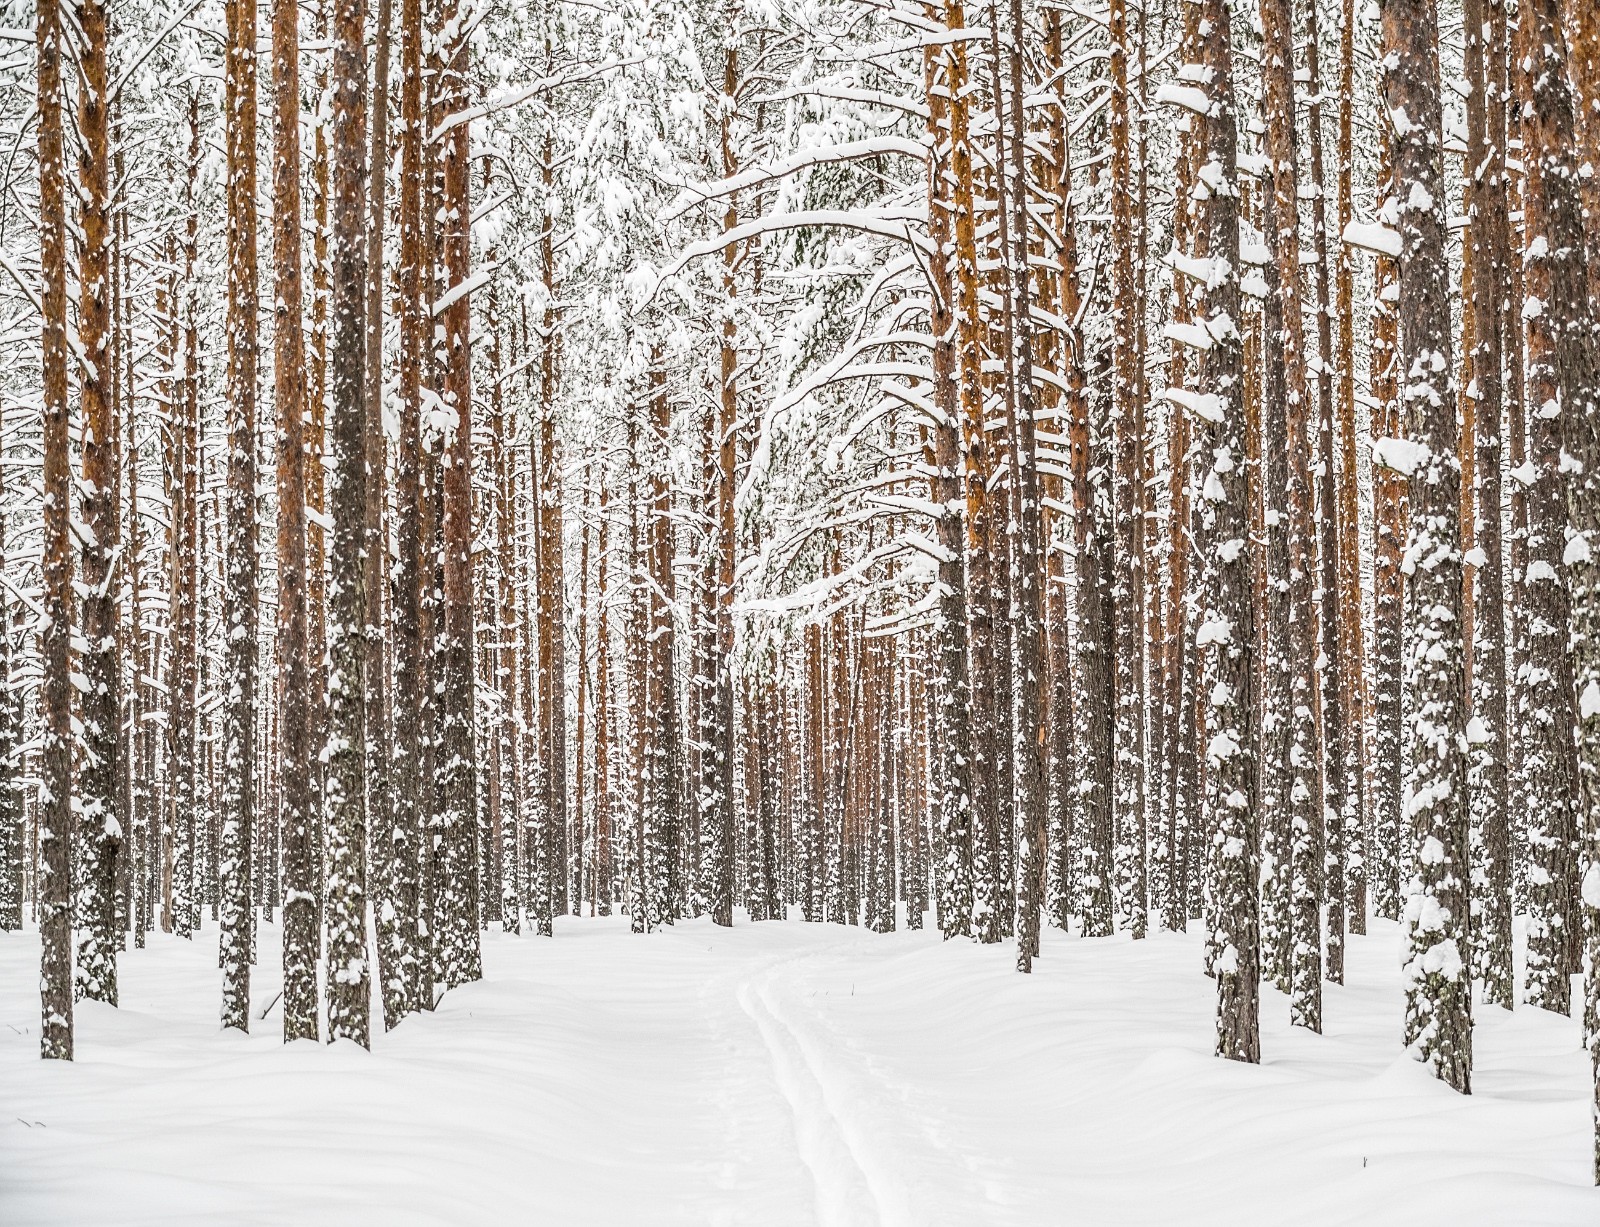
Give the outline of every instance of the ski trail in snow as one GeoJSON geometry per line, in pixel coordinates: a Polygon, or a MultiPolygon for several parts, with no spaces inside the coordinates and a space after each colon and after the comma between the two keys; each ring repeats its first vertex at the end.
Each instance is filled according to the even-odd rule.
{"type": "Polygon", "coordinates": [[[766,999],[771,1009],[781,1013],[791,1032],[802,1039],[814,1068],[829,1067],[825,1080],[836,1103],[855,1106],[841,1115],[857,1144],[881,1156],[875,1167],[894,1173],[879,1189],[880,1202],[886,1206],[886,1220],[898,1224],[966,1224],[983,1221],[997,1210],[996,1171],[965,1148],[954,1145],[937,1125],[944,1115],[924,1104],[914,1104],[906,1086],[885,1072],[868,1052],[798,996],[783,991],[773,977],[767,984],[766,999]],[[941,1179],[953,1181],[930,1203],[916,1170],[937,1170],[941,1179]]]}
{"type": "Polygon", "coordinates": [[[875,1179],[858,1136],[841,1110],[840,1088],[827,1077],[826,1065],[814,1059],[802,1034],[785,1021],[768,987],[775,972],[769,971],[759,978],[740,983],[737,994],[741,1007],[755,1023],[768,1050],[779,1087],[792,1112],[799,1155],[813,1178],[817,1221],[827,1227],[884,1227],[891,1222],[884,1214],[882,1179],[875,1179]]]}

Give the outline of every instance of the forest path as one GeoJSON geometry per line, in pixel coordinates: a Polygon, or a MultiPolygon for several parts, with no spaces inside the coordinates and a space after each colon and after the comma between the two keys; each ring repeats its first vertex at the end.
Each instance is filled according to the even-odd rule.
{"type": "MultiPolygon", "coordinates": [[[[1265,1065],[1244,1068],[1210,1056],[1212,985],[1199,971],[1198,935],[1080,941],[1049,930],[1034,977],[1014,973],[1011,948],[940,942],[935,932],[880,934],[831,925],[688,922],[642,938],[619,917],[558,919],[555,940],[485,934],[485,981],[447,993],[435,1014],[410,1018],[365,1053],[351,1045],[281,1044],[276,1006],[249,1036],[218,1032],[214,927],[190,944],[159,936],[122,959],[123,1009],[80,1004],[76,1063],[37,1060],[37,934],[0,934],[0,1224],[52,1224],[597,1224],[795,1227],[1267,1224],[1533,1225],[1600,1222],[1600,1195],[1587,1185],[1586,1067],[1575,1023],[1530,1011],[1480,1010],[1473,1097],[1447,1092],[1399,1052],[1398,930],[1388,924],[1350,943],[1350,987],[1327,989],[1325,1036],[1288,1028],[1286,1001],[1269,989],[1263,1000],[1265,1065]]],[[[277,929],[263,926],[254,1014],[277,994],[277,929]]]]}

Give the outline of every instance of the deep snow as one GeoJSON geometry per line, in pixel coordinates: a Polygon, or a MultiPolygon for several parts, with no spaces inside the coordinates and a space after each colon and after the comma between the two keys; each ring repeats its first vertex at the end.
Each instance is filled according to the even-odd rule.
{"type": "MultiPolygon", "coordinates": [[[[1200,973],[1198,935],[1081,941],[1050,930],[1032,978],[1011,971],[1012,949],[795,922],[717,929],[702,919],[642,938],[622,919],[563,919],[553,940],[485,934],[485,981],[447,993],[434,1015],[411,1018],[365,1053],[352,1045],[281,1044],[278,1008],[247,1037],[219,1031],[215,927],[190,944],[159,935],[122,958],[122,1009],[79,1003],[76,1063],[37,1059],[37,935],[0,934],[0,1224],[412,1224],[1071,1224],[1403,1224],[1407,1227],[1600,1223],[1600,1195],[1588,1183],[1587,1067],[1575,1022],[1535,1011],[1479,1008],[1474,1096],[1452,1094],[1401,1054],[1397,928],[1349,939],[1349,987],[1327,987],[1325,1036],[1291,1030],[1284,997],[1264,990],[1263,1066],[1245,1067],[1211,1058],[1212,983],[1200,973]]],[[[263,925],[253,1015],[277,993],[277,929],[263,925]]]]}

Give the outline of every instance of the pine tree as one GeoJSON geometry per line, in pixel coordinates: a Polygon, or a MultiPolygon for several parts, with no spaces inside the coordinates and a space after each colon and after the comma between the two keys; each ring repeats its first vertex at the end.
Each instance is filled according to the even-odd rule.
{"type": "MultiPolygon", "coordinates": [[[[24,910],[25,813],[18,778],[18,746],[21,723],[14,682],[13,600],[9,593],[0,593],[0,931],[16,931],[22,929],[24,910]]],[[[9,516],[0,508],[0,573],[5,570],[9,516]]],[[[0,507],[4,502],[7,488],[4,458],[0,455],[0,507]]],[[[0,438],[4,430],[4,413],[0,410],[0,438]]],[[[136,929],[142,944],[142,928],[136,929]]]]}
{"type": "Polygon", "coordinates": [[[1410,523],[1405,552],[1406,590],[1405,708],[1409,783],[1415,835],[1414,870],[1406,904],[1406,1043],[1444,1082],[1464,1093],[1470,1090],[1472,1059],[1471,987],[1466,944],[1468,920],[1465,706],[1461,629],[1461,569],[1455,372],[1452,364],[1445,231],[1438,30],[1431,5],[1414,0],[1385,0],[1381,8],[1384,57],[1382,90],[1393,137],[1394,208],[1399,234],[1396,371],[1401,382],[1403,434],[1388,444],[1388,460],[1409,478],[1410,523]]]}
{"type": "Polygon", "coordinates": [[[111,235],[107,99],[107,15],[99,0],[84,0],[75,13],[84,40],[79,56],[78,226],[81,234],[77,336],[85,362],[80,381],[82,444],[82,635],[81,667],[86,684],[78,715],[83,725],[81,765],[78,774],[77,956],[76,989],[78,996],[117,1004],[116,952],[118,944],[115,903],[122,841],[117,815],[118,731],[120,693],[112,567],[117,547],[113,410],[114,353],[111,347],[111,235]]]}
{"type": "Polygon", "coordinates": [[[1189,408],[1206,424],[1199,441],[1206,472],[1202,487],[1207,545],[1204,619],[1196,637],[1196,647],[1213,651],[1206,721],[1214,830],[1210,836],[1210,885],[1217,928],[1212,940],[1218,952],[1211,965],[1218,984],[1217,1054],[1237,1061],[1259,1062],[1259,927],[1257,897],[1256,743],[1253,662],[1255,642],[1251,548],[1248,541],[1239,284],[1238,168],[1230,15],[1226,0],[1205,0],[1200,13],[1199,75],[1207,84],[1197,116],[1201,123],[1199,183],[1193,191],[1197,216],[1195,259],[1207,264],[1196,306],[1196,332],[1182,334],[1202,353],[1198,392],[1189,408]]]}
{"type": "Polygon", "coordinates": [[[279,817],[283,863],[283,1013],[285,1041],[317,1037],[318,888],[315,877],[313,805],[311,761],[314,756],[310,707],[306,503],[308,446],[306,423],[301,271],[298,5],[292,0],[275,0],[272,19],[272,62],[274,113],[273,220],[274,316],[274,402],[276,414],[277,598],[275,653],[277,664],[279,817]]]}
{"type": "Polygon", "coordinates": [[[376,956],[386,1030],[398,1024],[408,1008],[404,967],[407,943],[397,902],[396,827],[392,786],[393,748],[385,636],[386,601],[389,590],[387,439],[384,428],[384,338],[386,186],[389,167],[389,80],[392,34],[392,0],[378,0],[375,11],[366,233],[367,297],[365,311],[364,437],[365,477],[364,537],[365,657],[364,663],[367,818],[369,834],[368,895],[373,907],[376,935],[376,956]]]}
{"type": "Polygon", "coordinates": [[[1468,188],[1473,348],[1470,355],[1471,383],[1469,394],[1475,398],[1477,498],[1476,548],[1481,555],[1475,577],[1471,724],[1473,812],[1482,877],[1475,873],[1473,906],[1475,969],[1487,1004],[1513,1005],[1507,770],[1506,639],[1501,522],[1502,425],[1504,416],[1504,300],[1509,294],[1509,221],[1506,198],[1506,29],[1504,3],[1470,0],[1464,11],[1466,71],[1468,82],[1468,163],[1476,169],[1468,188]]]}
{"type": "Polygon", "coordinates": [[[428,811],[421,805],[424,782],[424,711],[429,691],[422,618],[430,572],[426,566],[422,438],[422,371],[425,346],[423,214],[422,0],[402,0],[401,16],[397,296],[400,432],[395,453],[394,499],[397,552],[392,603],[393,687],[393,889],[401,954],[399,991],[408,1012],[432,1007],[432,936],[423,899],[428,811]]]}
{"type": "MultiPolygon", "coordinates": [[[[471,554],[472,518],[470,451],[472,425],[470,330],[470,124],[464,115],[469,97],[466,32],[458,32],[434,45],[434,110],[443,116],[433,124],[439,147],[439,268],[441,296],[433,313],[443,329],[437,360],[442,378],[440,397],[448,418],[441,456],[440,527],[442,583],[438,659],[441,670],[442,723],[435,765],[439,781],[442,827],[436,876],[440,893],[437,901],[439,966],[447,987],[481,978],[476,800],[477,765],[473,734],[474,618],[471,554]]],[[[439,16],[443,31],[456,31],[458,8],[447,2],[439,16]]]]}
{"type": "Polygon", "coordinates": [[[235,0],[227,8],[226,111],[228,142],[229,349],[228,380],[227,552],[224,621],[225,626],[221,880],[222,896],[223,1025],[248,1031],[253,849],[256,790],[256,674],[258,654],[256,491],[256,395],[258,378],[256,168],[256,7],[247,0],[235,0]]]}
{"type": "MultiPolygon", "coordinates": [[[[945,937],[970,934],[973,898],[971,759],[971,711],[968,666],[968,631],[964,553],[965,534],[960,496],[960,450],[956,328],[957,279],[947,259],[955,233],[957,203],[949,196],[956,152],[951,107],[954,62],[951,54],[928,47],[922,53],[932,149],[928,187],[929,227],[935,242],[930,256],[933,393],[936,411],[929,492],[938,508],[937,533],[940,546],[938,616],[935,633],[937,720],[942,748],[938,821],[944,855],[935,880],[940,929],[945,937]]],[[[814,705],[812,718],[814,779],[811,802],[813,821],[820,825],[821,714],[814,705]]],[[[821,633],[816,627],[809,637],[810,692],[816,705],[821,699],[821,633]]],[[[816,865],[820,831],[812,832],[810,858],[814,887],[807,901],[806,919],[821,919],[816,899],[820,886],[816,865]]],[[[930,4],[927,11],[930,22],[936,17],[930,4]]]]}
{"type": "Polygon", "coordinates": [[[68,445],[68,359],[65,178],[61,92],[62,21],[58,0],[44,0],[36,6],[40,252],[42,296],[42,352],[44,487],[43,616],[40,634],[41,684],[41,790],[37,813],[40,866],[36,890],[41,942],[41,1056],[46,1059],[73,1059],[73,978],[69,892],[72,827],[72,719],[69,645],[72,632],[72,563],[69,538],[70,488],[68,445]]]}
{"type": "Polygon", "coordinates": [[[1292,871],[1291,1008],[1293,1021],[1314,1031],[1321,1030],[1323,811],[1319,779],[1323,748],[1317,724],[1314,667],[1319,651],[1313,594],[1316,544],[1312,510],[1310,406],[1300,276],[1299,183],[1295,108],[1292,5],[1285,0],[1264,0],[1260,7],[1263,42],[1262,82],[1267,154],[1271,172],[1273,232],[1266,237],[1277,267],[1282,366],[1286,381],[1286,448],[1288,459],[1287,604],[1290,687],[1283,716],[1289,729],[1288,820],[1292,871]]]}
{"type": "MultiPolygon", "coordinates": [[[[1588,965],[1583,1029],[1595,1084],[1595,1180],[1600,1183],[1600,859],[1600,639],[1600,594],[1594,556],[1600,545],[1600,341],[1594,319],[1589,265],[1600,253],[1587,247],[1579,166],[1580,130],[1573,93],[1567,79],[1568,46],[1561,5],[1554,0],[1532,0],[1518,15],[1528,82],[1522,112],[1523,149],[1527,176],[1524,212],[1528,380],[1529,399],[1538,404],[1533,435],[1541,439],[1553,427],[1558,439],[1559,473],[1570,523],[1560,559],[1571,596],[1572,651],[1566,660],[1577,704],[1576,729],[1579,768],[1576,828],[1566,858],[1553,857],[1529,835],[1534,863],[1542,868],[1554,860],[1576,879],[1581,846],[1582,884],[1556,904],[1545,902],[1554,885],[1531,875],[1537,920],[1549,923],[1566,907],[1561,933],[1585,934],[1588,965]]],[[[1566,1011],[1565,998],[1548,992],[1548,974],[1534,1003],[1566,1011]]],[[[1574,27],[1586,51],[1593,52],[1593,39],[1580,16],[1574,27]]],[[[1538,952],[1550,955],[1567,987],[1566,965],[1548,946],[1538,952]]],[[[1533,963],[1535,933],[1530,925],[1529,960],[1533,963]]]]}
{"type": "Polygon", "coordinates": [[[1527,525],[1523,599],[1525,651],[1520,667],[1530,908],[1527,955],[1527,1000],[1563,1015],[1570,1010],[1570,946],[1582,923],[1576,909],[1577,863],[1576,782],[1570,774],[1575,716],[1572,663],[1569,656],[1571,596],[1565,564],[1567,523],[1561,411],[1568,356],[1562,351],[1567,322],[1562,313],[1573,276],[1583,285],[1581,256],[1574,271],[1558,243],[1582,240],[1561,213],[1558,201],[1574,171],[1571,158],[1572,110],[1563,75],[1559,20],[1531,9],[1533,20],[1519,23],[1518,79],[1526,173],[1523,265],[1528,461],[1531,465],[1525,499],[1527,525]]]}
{"type": "Polygon", "coordinates": [[[1118,898],[1133,938],[1144,938],[1147,924],[1145,754],[1144,617],[1143,464],[1143,356],[1136,342],[1143,309],[1135,247],[1135,218],[1129,100],[1127,6],[1124,0],[1111,0],[1108,10],[1110,90],[1110,148],[1112,181],[1127,188],[1112,192],[1111,242],[1112,418],[1114,433],[1114,539],[1110,602],[1114,615],[1112,635],[1116,695],[1114,809],[1116,829],[1118,898]]]}
{"type": "Polygon", "coordinates": [[[330,73],[332,99],[330,192],[329,409],[332,428],[332,463],[328,468],[333,529],[328,596],[329,699],[326,746],[321,757],[327,768],[325,785],[327,961],[326,999],[329,1039],[348,1038],[368,1047],[371,973],[367,945],[367,856],[365,639],[366,455],[366,337],[367,271],[362,229],[366,201],[367,103],[366,95],[365,4],[360,0],[335,0],[330,73]]]}

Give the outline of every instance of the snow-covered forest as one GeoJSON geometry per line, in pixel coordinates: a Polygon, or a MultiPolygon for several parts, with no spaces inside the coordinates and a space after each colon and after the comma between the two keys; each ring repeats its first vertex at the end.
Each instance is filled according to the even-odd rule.
{"type": "Polygon", "coordinates": [[[1600,1174],[1600,4],[1569,0],[0,0],[0,1022],[0,1221],[134,1222],[181,1205],[199,1221],[552,1222],[1595,1222],[1600,1174]],[[447,1202],[426,1174],[451,1128],[483,1178],[447,1202]],[[325,1110],[323,1143],[300,1177],[267,1160],[295,1122],[325,1110]],[[1140,1162],[1156,1119],[1176,1140],[1154,1184],[1140,1162]],[[640,1097],[636,1113],[584,1102],[583,1086],[640,1097]],[[532,1188],[513,1188],[524,1145],[541,1152],[532,1188]]]}

